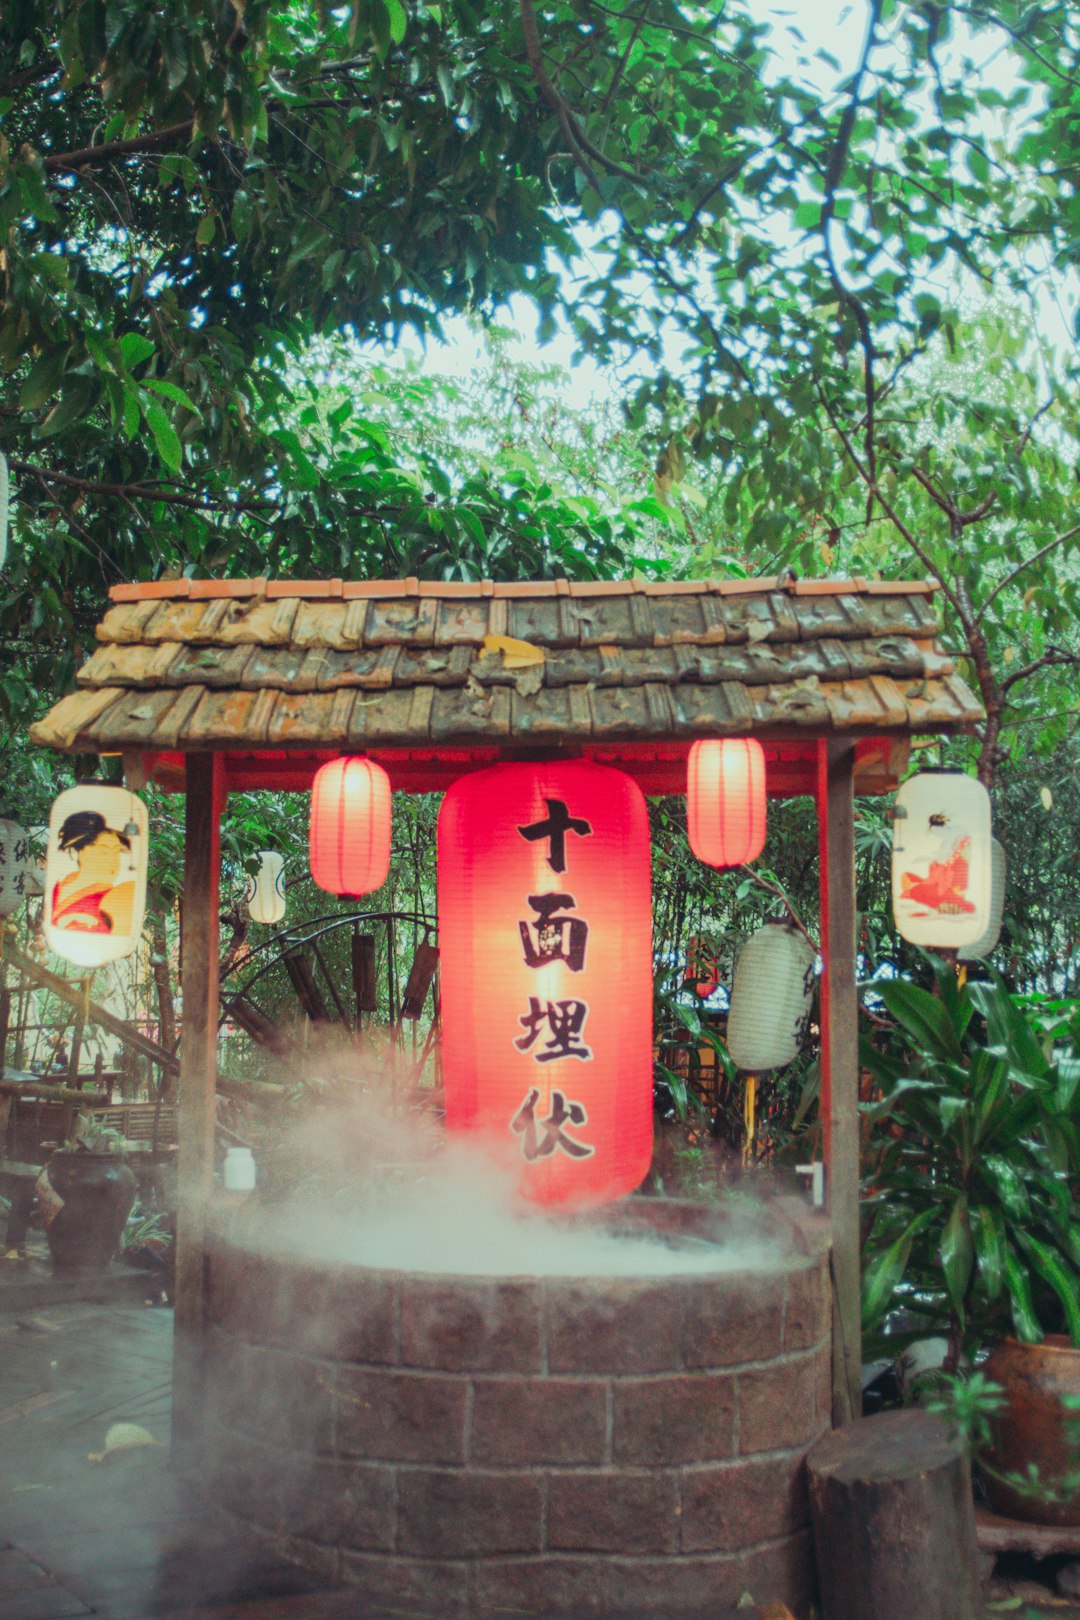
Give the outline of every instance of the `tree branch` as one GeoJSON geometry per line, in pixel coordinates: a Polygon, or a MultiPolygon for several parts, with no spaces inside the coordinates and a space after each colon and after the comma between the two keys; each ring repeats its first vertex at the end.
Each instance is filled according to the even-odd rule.
{"type": "Polygon", "coordinates": [[[1057,536],[1037,551],[1030,557],[1023,560],[1005,575],[989,594],[976,615],[976,621],[983,617],[994,600],[1019,574],[1042,558],[1057,546],[1080,534],[1080,524],[1057,536]]]}
{"type": "MultiPolygon", "coordinates": [[[[829,157],[824,180],[824,197],[819,225],[830,280],[838,299],[853,315],[859,330],[864,359],[865,434],[863,443],[870,492],[876,490],[875,391],[873,372],[874,344],[868,316],[862,303],[841,279],[834,256],[830,232],[836,205],[836,193],[846,165],[850,142],[861,100],[861,89],[879,24],[882,0],[870,0],[870,16],[862,51],[852,82],[850,97],[845,107],[829,157]]],[[[868,493],[866,521],[872,514],[873,493],[868,493]]]]}
{"type": "Polygon", "coordinates": [[[109,162],[118,157],[141,154],[184,143],[190,139],[194,128],[194,120],[190,119],[125,140],[108,142],[74,151],[52,155],[43,155],[43,166],[48,171],[77,169],[87,165],[109,162]]]}
{"type": "Polygon", "coordinates": [[[822,389],[818,380],[815,385],[822,405],[850,460],[865,482],[872,497],[879,505],[926,569],[927,575],[937,580],[945,597],[953,608],[962,624],[965,618],[964,609],[954,590],[933,563],[930,557],[870,477],[869,469],[860,458],[853,445],[849,436],[839,422],[822,389]]]}
{"type": "Polygon", "coordinates": [[[1055,646],[1051,646],[1047,651],[1025,666],[1013,672],[1001,682],[1000,690],[1003,695],[1019,682],[1026,679],[1042,668],[1061,666],[1080,666],[1080,652],[1055,646]]]}
{"type": "Polygon", "coordinates": [[[84,478],[13,458],[8,463],[12,469],[39,479],[77,489],[87,493],[130,499],[148,499],[196,510],[219,511],[237,511],[275,509],[279,503],[265,498],[238,501],[212,500],[142,483],[110,483],[84,478]]]}
{"type": "Polygon", "coordinates": [[[965,513],[948,497],[938,490],[929,477],[918,466],[913,465],[910,470],[915,478],[949,519],[950,525],[958,535],[965,527],[979,521],[989,513],[997,498],[997,491],[993,490],[975,507],[965,513]]]}
{"type": "Polygon", "coordinates": [[[34,83],[40,83],[52,77],[59,77],[60,69],[56,61],[50,62],[21,70],[14,73],[6,80],[0,82],[0,94],[8,94],[34,83]]]}
{"type": "Polygon", "coordinates": [[[1054,402],[1053,394],[1036,410],[1031,419],[1019,442],[1017,449],[1017,460],[1022,457],[1031,438],[1035,426],[1039,419],[1050,410],[1054,402]]]}
{"type": "Polygon", "coordinates": [[[602,196],[598,180],[589,160],[593,160],[609,173],[620,176],[638,184],[642,182],[643,176],[611,159],[590,141],[548,74],[544,64],[533,0],[518,0],[527,57],[538,86],[555,115],[573,156],[592,187],[602,196]]]}

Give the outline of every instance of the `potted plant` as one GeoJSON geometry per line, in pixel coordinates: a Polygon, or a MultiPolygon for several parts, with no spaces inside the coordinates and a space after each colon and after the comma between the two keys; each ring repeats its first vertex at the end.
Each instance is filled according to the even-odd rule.
{"type": "Polygon", "coordinates": [[[118,1250],[123,1230],[136,1198],[138,1182],[124,1158],[127,1143],[121,1133],[102,1124],[90,1114],[79,1113],[72,1136],[50,1158],[37,1180],[37,1192],[55,1272],[64,1273],[94,1271],[106,1268],[118,1250]]]}
{"type": "Polygon", "coordinates": [[[1072,1398],[1080,1395],[1080,1139],[1073,1112],[1080,1085],[1080,1057],[1048,1033],[1039,1034],[998,977],[960,987],[949,964],[933,959],[936,995],[899,979],[874,985],[895,1025],[887,1046],[878,1038],[863,1041],[862,1056],[884,1095],[865,1109],[866,1151],[864,1258],[864,1317],[872,1355],[938,1331],[947,1334],[946,1372],[954,1373],[989,1345],[995,1348],[983,1371],[1005,1389],[1005,1404],[990,1421],[994,1444],[987,1475],[990,1498],[1004,1513],[1040,1518],[1052,1510],[1054,1523],[1080,1522],[1080,1495],[1049,1507],[999,1482],[994,1476],[1037,1477],[1050,1486],[1070,1470],[1068,1426],[1072,1398]],[[909,1320],[896,1329],[897,1306],[909,1320]]]}

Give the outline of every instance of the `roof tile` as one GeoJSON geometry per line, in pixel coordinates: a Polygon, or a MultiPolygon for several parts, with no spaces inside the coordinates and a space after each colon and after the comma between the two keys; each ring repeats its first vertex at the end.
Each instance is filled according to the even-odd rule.
{"type": "Polygon", "coordinates": [[[921,594],[931,595],[940,589],[938,580],[924,579],[925,580],[904,581],[870,580],[863,583],[864,592],[872,595],[921,594]]]}
{"type": "Polygon", "coordinates": [[[438,612],[438,601],[414,595],[411,599],[379,601],[369,603],[364,633],[365,645],[372,646],[390,645],[429,645],[433,640],[438,612]]]}
{"type": "Polygon", "coordinates": [[[479,646],[489,631],[489,611],[496,606],[505,609],[506,604],[489,604],[488,600],[474,597],[470,600],[439,600],[433,642],[437,646],[465,644],[479,646]]]}
{"type": "Polygon", "coordinates": [[[407,594],[405,580],[367,580],[343,583],[342,594],[346,600],[365,599],[401,598],[407,594]]]}
{"type": "Polygon", "coordinates": [[[264,578],[241,580],[191,580],[189,595],[192,599],[227,598],[241,599],[265,594],[268,581],[264,578]]]}
{"type": "Polygon", "coordinates": [[[599,581],[569,582],[568,588],[571,597],[580,598],[629,596],[635,594],[635,583],[632,579],[624,581],[599,581]]]}
{"type": "Polygon", "coordinates": [[[866,580],[858,575],[847,579],[794,579],[785,587],[790,593],[800,597],[847,595],[864,592],[866,588],[866,580]]]}
{"type": "Polygon", "coordinates": [[[157,581],[117,584],[110,588],[109,598],[117,604],[138,601],[188,597],[192,583],[187,577],[172,581],[157,581]]]}
{"type": "Polygon", "coordinates": [[[120,591],[98,629],[99,649],[79,673],[80,690],[33,728],[34,740],[65,749],[174,751],[178,748],[321,750],[357,747],[492,750],[521,741],[573,745],[606,736],[632,744],[685,746],[686,738],[760,731],[774,737],[968,728],[981,716],[979,706],[940,647],[938,623],[927,582],[750,580],[473,583],[408,580],[391,581],[164,581],[120,591]],[[508,634],[541,648],[544,659],[519,672],[480,652],[485,637],[508,634]]]}
{"type": "Polygon", "coordinates": [[[266,588],[266,595],[270,600],[295,597],[318,599],[328,599],[343,596],[343,581],[339,579],[327,580],[283,581],[268,581],[266,588]]]}

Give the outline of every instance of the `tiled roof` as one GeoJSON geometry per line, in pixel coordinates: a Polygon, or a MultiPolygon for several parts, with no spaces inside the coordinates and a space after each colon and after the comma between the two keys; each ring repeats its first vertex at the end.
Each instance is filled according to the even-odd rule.
{"type": "Polygon", "coordinates": [[[789,578],[684,582],[447,583],[420,581],[177,581],[117,586],[97,635],[101,646],[78,674],[78,688],[31,729],[35,741],[64,750],[344,749],[493,744],[547,746],[750,733],[776,737],[952,731],[971,728],[982,710],[938,645],[931,586],[925,582],[796,581],[789,578]],[[493,638],[512,638],[528,646],[516,650],[493,638]]]}

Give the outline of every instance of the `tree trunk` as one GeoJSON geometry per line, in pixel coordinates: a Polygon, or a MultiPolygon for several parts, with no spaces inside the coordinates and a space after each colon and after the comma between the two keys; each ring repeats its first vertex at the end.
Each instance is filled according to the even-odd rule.
{"type": "Polygon", "coordinates": [[[984,1613],[979,1584],[970,1468],[966,1455],[939,1418],[915,1408],[866,1418],[823,1437],[806,1458],[820,1587],[825,1620],[980,1620],[984,1613]]]}

